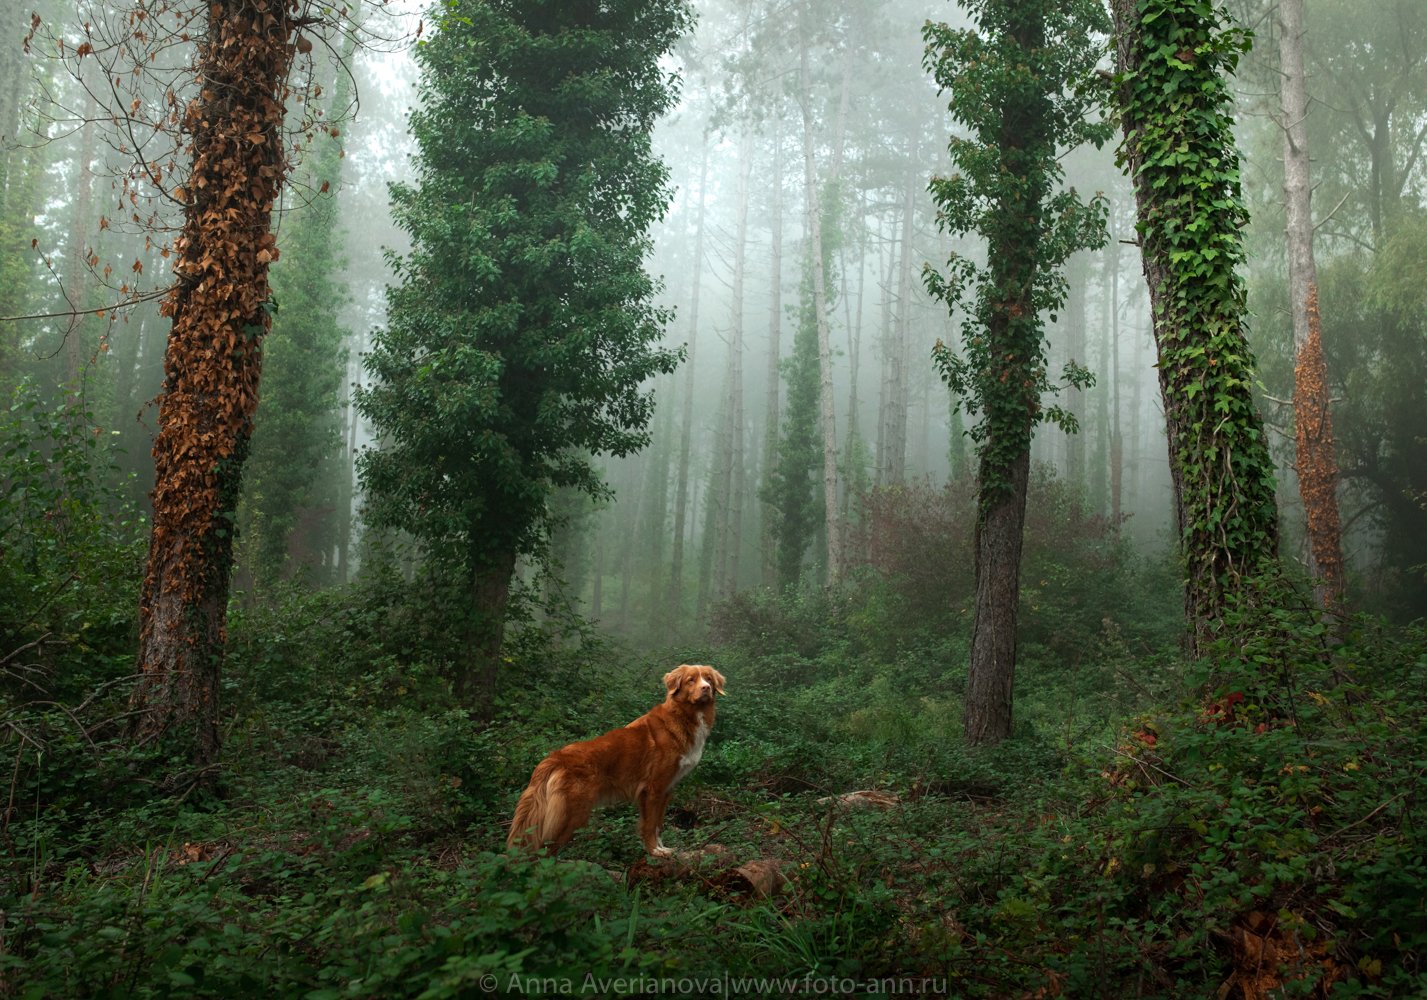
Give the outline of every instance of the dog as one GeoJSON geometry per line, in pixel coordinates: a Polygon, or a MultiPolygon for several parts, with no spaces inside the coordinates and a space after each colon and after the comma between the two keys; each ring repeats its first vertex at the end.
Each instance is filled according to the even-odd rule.
{"type": "Polygon", "coordinates": [[[573,743],[551,753],[537,766],[517,805],[506,844],[534,852],[543,847],[555,855],[590,818],[594,807],[629,801],[638,804],[639,836],[645,851],[652,857],[665,858],[674,853],[660,841],[664,815],[674,787],[697,766],[716,715],[716,698],[725,692],[725,677],[711,666],[685,664],[667,673],[663,679],[667,693],[664,702],[629,724],[589,740],[573,743]]]}

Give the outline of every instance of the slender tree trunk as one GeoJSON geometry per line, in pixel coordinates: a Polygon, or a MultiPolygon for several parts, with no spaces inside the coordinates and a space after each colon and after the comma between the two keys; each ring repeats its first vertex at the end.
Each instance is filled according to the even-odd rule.
{"type": "Polygon", "coordinates": [[[603,614],[603,584],[605,569],[606,531],[596,531],[593,578],[590,614],[592,619],[597,622],[601,621],[603,614]]]}
{"type": "Polygon", "coordinates": [[[184,195],[185,223],[177,242],[176,287],[163,308],[173,321],[165,361],[166,380],[154,450],[156,473],[152,535],[140,606],[139,683],[133,696],[138,739],[149,739],[176,725],[193,728],[193,757],[200,766],[215,762],[219,750],[218,699],[231,571],[234,515],[257,402],[262,338],[270,327],[268,266],[277,253],[270,219],[285,173],[282,133],[285,110],[281,97],[292,55],[287,7],[276,0],[232,0],[227,5],[211,4],[197,59],[204,87],[184,116],[184,130],[192,137],[193,169],[184,195]]]}
{"type": "Polygon", "coordinates": [[[841,531],[838,500],[838,481],[834,391],[822,235],[820,196],[816,177],[812,120],[812,95],[806,22],[811,16],[806,0],[801,9],[804,31],[800,49],[800,74],[804,151],[804,184],[810,234],[814,304],[818,334],[820,385],[820,410],[823,447],[823,486],[828,582],[840,580],[842,570],[841,531]]]}
{"type": "MultiPolygon", "coordinates": [[[[1087,364],[1087,327],[1086,288],[1089,276],[1089,259],[1087,253],[1081,252],[1072,256],[1067,265],[1068,295],[1065,310],[1067,355],[1070,362],[1081,365],[1087,364]]],[[[1085,394],[1080,388],[1072,387],[1066,391],[1066,408],[1075,417],[1078,427],[1077,433],[1066,435],[1066,479],[1077,488],[1088,492],[1085,462],[1085,394]]]]}
{"type": "Polygon", "coordinates": [[[900,356],[902,349],[897,340],[899,328],[895,324],[891,288],[898,261],[898,247],[893,239],[884,240],[886,255],[885,265],[878,259],[881,270],[880,287],[883,293],[880,321],[878,414],[875,447],[876,454],[875,473],[875,484],[882,487],[890,482],[889,474],[892,463],[889,457],[889,429],[894,396],[894,357],[900,356]]]}
{"type": "Polygon", "coordinates": [[[1122,430],[1122,414],[1120,364],[1120,288],[1119,245],[1112,242],[1108,258],[1110,273],[1110,318],[1112,422],[1110,433],[1110,503],[1112,523],[1118,528],[1123,522],[1123,484],[1124,452],[1122,430]]]}
{"type": "Polygon", "coordinates": [[[729,399],[730,471],[726,548],[720,592],[725,596],[737,590],[742,539],[743,496],[746,485],[746,470],[744,432],[744,393],[743,376],[745,281],[747,248],[749,192],[753,157],[753,133],[746,128],[741,141],[739,178],[737,192],[734,274],[732,278],[729,374],[729,399]]]}
{"type": "Polygon", "coordinates": [[[1187,564],[1185,607],[1191,653],[1198,656],[1230,600],[1248,581],[1273,571],[1278,530],[1271,460],[1251,391],[1253,376],[1252,353],[1243,334],[1244,290],[1236,269],[1242,258],[1242,211],[1237,179],[1238,157],[1229,127],[1228,96],[1213,48],[1222,30],[1220,11],[1184,2],[1177,17],[1146,21],[1137,0],[1110,0],[1115,26],[1117,68],[1125,81],[1118,96],[1125,139],[1123,153],[1136,193],[1143,263],[1150,296],[1178,532],[1187,564]],[[1157,56],[1166,44],[1202,54],[1184,69],[1157,56]],[[1170,81],[1155,83],[1166,72],[1180,82],[1169,106],[1170,81]]]}
{"type": "Polygon", "coordinates": [[[731,431],[729,422],[730,394],[725,383],[716,423],[715,448],[708,479],[703,533],[701,537],[696,612],[701,620],[704,616],[711,600],[716,599],[723,565],[727,555],[726,547],[729,530],[728,513],[732,480],[731,431]]]}
{"type": "MultiPolygon", "coordinates": [[[[356,477],[357,436],[359,417],[349,392],[343,405],[343,431],[345,468],[342,473],[338,501],[338,583],[344,583],[353,580],[352,565],[353,508],[357,490],[356,477]]],[[[347,383],[349,387],[359,381],[361,376],[361,356],[364,350],[365,332],[361,331],[354,335],[357,346],[349,361],[347,383]]]]}
{"type": "MultiPolygon", "coordinates": [[[[643,561],[648,582],[648,597],[645,608],[650,626],[657,631],[663,621],[667,608],[667,599],[659,585],[663,570],[663,547],[669,527],[669,494],[674,425],[672,407],[664,406],[657,414],[652,444],[647,457],[644,494],[647,499],[643,561]]],[[[671,373],[663,382],[659,391],[668,398],[676,377],[671,373]]]]}
{"type": "Polygon", "coordinates": [[[683,584],[686,523],[689,489],[689,468],[692,444],[693,406],[699,303],[703,257],[704,220],[707,201],[707,182],[709,141],[706,133],[702,140],[698,206],[696,215],[688,346],[682,407],[679,454],[674,509],[670,580],[668,592],[670,614],[677,620],[683,613],[683,584]]]}
{"type": "Polygon", "coordinates": [[[1312,192],[1307,130],[1308,98],[1304,52],[1306,30],[1304,0],[1279,0],[1279,42],[1284,143],[1284,186],[1290,294],[1295,354],[1295,384],[1293,396],[1296,433],[1296,472],[1306,520],[1309,545],[1309,574],[1316,580],[1315,597],[1320,607],[1328,608],[1341,602],[1344,580],[1337,488],[1338,476],[1326,365],[1321,335],[1311,202],[1312,192]]]}
{"type": "Polygon", "coordinates": [[[912,173],[908,179],[902,215],[894,328],[889,346],[888,427],[886,434],[886,483],[901,484],[905,482],[910,398],[907,357],[910,334],[910,314],[913,300],[914,258],[912,251],[915,199],[921,193],[919,179],[912,173]]]}
{"type": "MultiPolygon", "coordinates": [[[[781,385],[782,241],[782,192],[783,186],[780,118],[775,115],[772,123],[774,150],[772,177],[773,190],[770,214],[770,308],[763,474],[763,482],[769,482],[778,464],[781,411],[780,392],[781,385]]],[[[775,585],[777,578],[777,547],[774,528],[776,514],[770,503],[765,500],[760,506],[761,516],[760,538],[762,582],[766,587],[775,585]]]]}
{"type": "Polygon", "coordinates": [[[95,154],[95,140],[99,117],[98,102],[92,90],[87,90],[84,124],[80,127],[81,141],[74,172],[70,225],[70,248],[66,290],[69,306],[74,312],[65,322],[64,356],[66,381],[74,391],[78,391],[89,350],[85,334],[89,326],[87,308],[91,285],[91,247],[89,233],[93,212],[93,165],[95,154]]]}

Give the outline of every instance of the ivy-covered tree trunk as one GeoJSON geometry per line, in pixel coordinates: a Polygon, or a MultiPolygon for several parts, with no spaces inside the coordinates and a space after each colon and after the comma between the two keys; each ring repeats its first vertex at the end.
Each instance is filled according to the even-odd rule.
{"type": "Polygon", "coordinates": [[[1308,98],[1304,51],[1306,34],[1304,0],[1279,0],[1280,31],[1279,36],[1282,123],[1284,138],[1284,185],[1291,313],[1294,333],[1295,377],[1293,400],[1296,437],[1296,472],[1307,525],[1310,575],[1315,579],[1315,596],[1319,607],[1328,608],[1340,602],[1344,584],[1340,518],[1337,497],[1338,474],[1326,363],[1318,306],[1318,288],[1314,244],[1311,174],[1307,130],[1308,98]]]}
{"type": "Polygon", "coordinates": [[[209,6],[207,30],[199,49],[200,92],[184,113],[183,128],[192,140],[193,168],[187,185],[178,195],[185,205],[184,229],[176,243],[175,286],[163,309],[172,320],[154,453],[153,528],[140,608],[139,683],[133,696],[137,738],[149,740],[173,726],[193,727],[193,759],[202,766],[215,760],[219,749],[218,693],[232,561],[234,514],[257,401],[262,339],[269,326],[267,270],[276,253],[270,218],[286,171],[280,134],[284,119],[282,92],[293,53],[288,41],[293,27],[284,0],[230,0],[209,6]]]}
{"type": "MultiPolygon", "coordinates": [[[[1033,292],[1040,263],[1041,212],[1051,184],[1042,162],[1047,148],[1055,149],[1050,132],[1050,101],[1043,91],[1030,87],[1005,97],[997,153],[1003,175],[1021,179],[1012,196],[1001,198],[1000,220],[987,232],[990,285],[999,292],[986,313],[987,354],[1000,386],[996,394],[983,400],[987,430],[980,453],[978,516],[974,533],[976,596],[964,723],[968,744],[998,743],[1011,734],[1013,677],[1016,660],[1020,562],[1027,499],[1031,437],[1040,406],[1040,389],[1034,374],[1042,349],[1042,336],[1033,292]]],[[[1032,5],[1005,16],[1005,43],[1014,50],[1031,53],[1044,45],[1044,17],[1032,5]]]]}
{"type": "Polygon", "coordinates": [[[1253,359],[1244,334],[1245,292],[1237,269],[1243,258],[1241,230],[1245,221],[1226,75],[1233,71],[1246,42],[1220,7],[1192,0],[1112,0],[1117,68],[1117,99],[1124,136],[1120,154],[1135,187],[1142,258],[1149,289],[1178,528],[1187,569],[1185,604],[1191,651],[1197,653],[1232,597],[1275,565],[1278,530],[1271,457],[1252,395],[1253,359]]]}

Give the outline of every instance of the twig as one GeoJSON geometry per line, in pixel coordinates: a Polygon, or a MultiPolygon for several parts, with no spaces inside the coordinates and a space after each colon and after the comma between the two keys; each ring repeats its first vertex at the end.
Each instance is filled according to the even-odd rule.
{"type": "Polygon", "coordinates": [[[1142,767],[1147,767],[1189,788],[1196,788],[1193,784],[1163,769],[1152,763],[1143,760],[1109,745],[1102,744],[1103,748],[1109,750],[1113,753],[1131,760],[1142,767]]]}
{"type": "Polygon", "coordinates": [[[1367,822],[1394,802],[1408,795],[1409,788],[1386,800],[1361,818],[1338,829],[1324,838],[1324,843],[1331,840],[1353,828],[1367,822]]]}
{"type": "Polygon", "coordinates": [[[55,312],[0,317],[0,323],[4,323],[43,319],[66,318],[76,319],[80,317],[112,312],[167,295],[173,286],[166,286],[111,305],[84,309],[73,308],[55,312]]]}

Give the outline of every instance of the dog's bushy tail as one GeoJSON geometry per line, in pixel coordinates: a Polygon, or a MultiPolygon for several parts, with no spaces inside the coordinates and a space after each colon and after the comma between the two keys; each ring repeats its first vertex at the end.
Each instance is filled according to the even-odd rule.
{"type": "Polygon", "coordinates": [[[507,841],[507,846],[519,846],[531,852],[537,851],[545,844],[555,839],[563,825],[566,805],[561,783],[562,773],[552,761],[546,760],[537,766],[527,787],[519,799],[507,841]]]}

